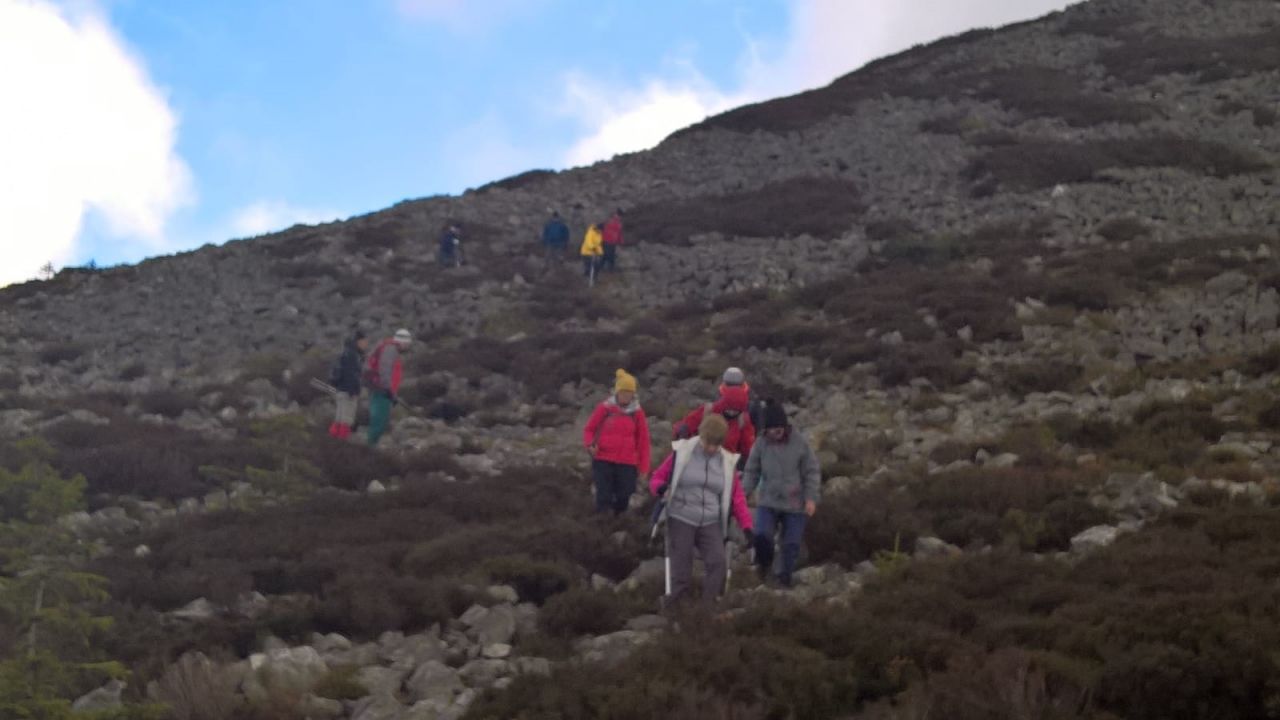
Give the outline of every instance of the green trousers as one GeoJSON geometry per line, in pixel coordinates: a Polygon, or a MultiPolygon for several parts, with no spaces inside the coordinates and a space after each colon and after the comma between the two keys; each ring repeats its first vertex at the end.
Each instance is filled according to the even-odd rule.
{"type": "Polygon", "coordinates": [[[370,446],[375,446],[388,428],[392,404],[390,395],[384,392],[374,392],[370,398],[370,420],[367,432],[367,441],[370,446]]]}

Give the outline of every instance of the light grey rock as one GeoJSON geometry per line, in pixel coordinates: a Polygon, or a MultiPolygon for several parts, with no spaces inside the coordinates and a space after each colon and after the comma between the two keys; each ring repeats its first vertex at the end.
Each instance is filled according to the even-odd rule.
{"type": "Polygon", "coordinates": [[[121,693],[128,686],[123,680],[113,679],[105,685],[78,698],[72,704],[72,711],[79,713],[86,713],[118,709],[122,707],[121,693]]]}
{"type": "Polygon", "coordinates": [[[490,687],[501,677],[510,674],[512,667],[508,661],[499,659],[478,659],[470,662],[459,671],[459,675],[470,687],[483,689],[490,687]]]}
{"type": "Polygon", "coordinates": [[[517,629],[515,608],[506,602],[489,608],[488,612],[471,625],[477,639],[481,645],[504,644],[510,644],[515,635],[517,629]]]}
{"type": "Polygon", "coordinates": [[[366,689],[371,696],[380,696],[395,697],[399,693],[408,673],[404,670],[378,666],[361,667],[355,674],[356,681],[366,689]]]}
{"type": "Polygon", "coordinates": [[[408,709],[393,697],[379,695],[367,697],[355,702],[351,712],[351,720],[404,720],[408,709]]]}
{"type": "Polygon", "coordinates": [[[956,557],[963,554],[960,548],[935,537],[917,537],[913,557],[920,558],[956,557]]]}
{"type": "Polygon", "coordinates": [[[486,588],[486,593],[493,601],[514,605],[519,602],[519,596],[515,588],[508,585],[494,585],[486,588]]]}
{"type": "Polygon", "coordinates": [[[252,654],[249,658],[250,673],[243,686],[244,693],[250,700],[260,701],[276,693],[301,695],[311,691],[329,672],[329,667],[317,650],[309,646],[293,647],[252,654]]]}
{"type": "Polygon", "coordinates": [[[413,672],[404,685],[409,697],[415,702],[434,700],[451,703],[456,695],[465,688],[459,672],[439,661],[431,660],[424,663],[413,672]]]}
{"type": "Polygon", "coordinates": [[[1120,534],[1119,529],[1113,526],[1105,525],[1099,525],[1087,529],[1074,536],[1071,540],[1071,553],[1077,555],[1081,555],[1089,553],[1112,544],[1120,534]]]}
{"type": "Polygon", "coordinates": [[[502,643],[496,643],[484,646],[481,653],[484,658],[491,659],[504,659],[509,657],[512,653],[512,649],[511,645],[502,643]]]}
{"type": "Polygon", "coordinates": [[[192,621],[203,621],[211,619],[219,615],[222,610],[203,597],[202,597],[192,601],[180,609],[170,613],[170,615],[176,618],[192,621]]]}

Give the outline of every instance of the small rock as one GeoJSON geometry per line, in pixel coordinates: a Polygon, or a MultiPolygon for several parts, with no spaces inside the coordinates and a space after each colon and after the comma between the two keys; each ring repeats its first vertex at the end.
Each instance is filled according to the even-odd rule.
{"type": "Polygon", "coordinates": [[[219,609],[205,598],[202,597],[192,601],[180,609],[170,613],[171,616],[185,620],[200,621],[211,619],[218,615],[219,609]]]}
{"type": "Polygon", "coordinates": [[[1078,555],[1085,554],[1107,546],[1113,543],[1119,534],[1119,529],[1113,526],[1105,525],[1099,525],[1087,529],[1078,534],[1071,539],[1071,553],[1078,555]]]}
{"type": "Polygon", "coordinates": [[[384,484],[378,480],[373,480],[368,484],[366,492],[369,494],[381,494],[386,492],[386,488],[384,484]]]}
{"type": "Polygon", "coordinates": [[[72,710],[76,712],[92,712],[119,709],[122,705],[121,692],[128,686],[125,682],[114,678],[105,685],[82,696],[73,702],[72,710]]]}
{"type": "Polygon", "coordinates": [[[918,537],[915,543],[914,557],[919,558],[954,557],[962,555],[962,550],[958,547],[935,537],[918,537]]]}
{"type": "Polygon", "coordinates": [[[503,602],[513,604],[519,603],[519,596],[515,588],[508,585],[494,585],[487,588],[486,593],[490,598],[497,602],[503,602]]]}
{"type": "Polygon", "coordinates": [[[512,654],[512,649],[511,645],[504,643],[495,643],[484,646],[482,653],[483,657],[490,659],[503,659],[508,657],[512,654]]]}

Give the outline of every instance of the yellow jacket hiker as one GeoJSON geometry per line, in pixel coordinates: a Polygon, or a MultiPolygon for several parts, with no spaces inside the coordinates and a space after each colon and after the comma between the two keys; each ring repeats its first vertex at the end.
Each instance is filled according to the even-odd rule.
{"type": "Polygon", "coordinates": [[[595,224],[588,227],[582,244],[580,253],[584,258],[591,257],[598,257],[603,255],[603,236],[602,231],[599,225],[595,224]]]}

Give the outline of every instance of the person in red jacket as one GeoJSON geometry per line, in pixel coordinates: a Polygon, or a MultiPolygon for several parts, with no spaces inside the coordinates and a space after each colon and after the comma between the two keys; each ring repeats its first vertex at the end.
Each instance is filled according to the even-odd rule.
{"type": "Polygon", "coordinates": [[[616,373],[614,393],[594,410],[583,431],[583,443],[592,459],[592,476],[596,492],[596,511],[603,512],[611,510],[616,515],[625,512],[640,480],[650,472],[651,439],[646,416],[636,398],[637,384],[635,377],[620,368],[616,373]]]}
{"type": "Polygon", "coordinates": [[[602,263],[602,269],[612,272],[616,271],[617,250],[623,243],[622,209],[617,209],[603,226],[603,247],[604,253],[602,263]]]}
{"type": "Polygon", "coordinates": [[[402,377],[402,358],[407,352],[412,340],[410,332],[402,327],[392,337],[382,340],[368,356],[363,373],[365,384],[370,388],[370,422],[368,428],[367,441],[369,446],[376,446],[388,428],[392,406],[397,403],[402,377]]]}
{"type": "Polygon", "coordinates": [[[726,420],[728,431],[723,443],[724,448],[731,453],[739,455],[743,462],[749,455],[756,438],[756,431],[751,418],[747,412],[749,400],[749,388],[744,384],[721,384],[719,388],[719,397],[715,402],[702,405],[696,408],[673,427],[673,438],[678,440],[697,436],[701,424],[708,413],[720,415],[726,420]]]}

